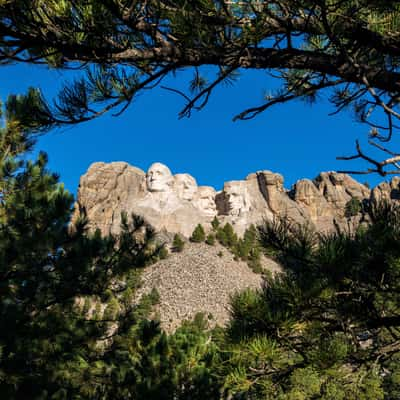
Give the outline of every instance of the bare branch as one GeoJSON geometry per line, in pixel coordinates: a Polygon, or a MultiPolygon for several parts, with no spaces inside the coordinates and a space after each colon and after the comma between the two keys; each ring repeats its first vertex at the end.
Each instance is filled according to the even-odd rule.
{"type": "Polygon", "coordinates": [[[337,157],[338,160],[347,160],[362,159],[373,165],[376,168],[369,168],[365,171],[351,171],[347,170],[343,171],[337,171],[341,173],[356,174],[364,174],[377,173],[383,177],[389,175],[398,174],[400,171],[400,169],[397,164],[400,160],[400,155],[395,156],[391,158],[386,159],[382,161],[378,161],[366,155],[362,150],[358,140],[357,139],[356,146],[357,154],[351,156],[337,157]],[[385,171],[384,168],[389,165],[393,165],[399,169],[387,171],[385,171]]]}

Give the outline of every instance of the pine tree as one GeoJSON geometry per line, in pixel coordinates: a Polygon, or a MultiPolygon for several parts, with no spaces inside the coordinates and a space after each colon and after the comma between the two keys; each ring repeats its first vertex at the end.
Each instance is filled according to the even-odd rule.
{"type": "MultiPolygon", "coordinates": [[[[372,126],[370,140],[382,149],[382,143],[391,139],[397,126],[392,119],[399,119],[398,104],[389,100],[398,97],[398,76],[400,46],[397,40],[400,30],[400,6],[396,0],[335,0],[314,2],[303,0],[281,0],[277,3],[265,1],[242,2],[232,1],[171,2],[163,0],[150,4],[146,1],[131,2],[91,0],[42,0],[38,1],[4,0],[0,2],[0,16],[2,63],[46,63],[53,68],[63,69],[89,66],[85,76],[66,84],[55,104],[43,101],[40,109],[32,113],[32,107],[19,109],[24,120],[39,118],[54,126],[89,121],[112,109],[125,110],[141,92],[157,86],[171,74],[181,74],[182,66],[193,69],[193,76],[187,81],[187,91],[172,89],[181,96],[184,103],[179,116],[190,116],[193,111],[204,108],[214,90],[225,83],[234,83],[240,73],[247,70],[273,71],[281,85],[266,95],[261,104],[246,109],[236,115],[235,119],[249,120],[275,105],[298,99],[313,103],[318,101],[319,94],[330,90],[329,99],[338,112],[353,105],[357,119],[372,126]],[[215,66],[212,75],[209,70],[210,65],[215,66]],[[202,74],[203,68],[209,79],[202,74]]],[[[365,155],[358,142],[357,153],[349,159],[361,158],[370,163],[373,171],[385,176],[393,166],[398,172],[397,159],[393,160],[389,149],[382,150],[391,157],[379,162],[365,155]]]]}
{"type": "Polygon", "coordinates": [[[220,373],[231,396],[247,398],[277,398],[285,400],[314,398],[329,399],[337,398],[366,399],[394,399],[399,391],[400,352],[396,333],[400,328],[400,315],[398,281],[400,274],[400,208],[396,205],[380,205],[371,211],[371,225],[364,230],[351,234],[347,232],[324,235],[313,233],[306,229],[293,226],[289,230],[287,221],[269,223],[259,228],[262,243],[275,248],[277,257],[284,269],[282,273],[265,277],[265,283],[261,291],[248,290],[234,297],[231,305],[232,319],[228,328],[228,339],[221,351],[226,351],[220,373]]]}
{"type": "Polygon", "coordinates": [[[205,233],[204,229],[201,224],[198,224],[194,230],[190,238],[191,241],[197,243],[204,242],[206,237],[205,238],[205,233]]]}
{"type": "Polygon", "coordinates": [[[175,234],[173,239],[172,248],[174,252],[180,252],[183,250],[185,243],[182,239],[180,235],[179,234],[175,234]]]}
{"type": "Polygon", "coordinates": [[[138,276],[136,271],[156,258],[161,247],[154,244],[154,232],[141,218],[135,217],[128,221],[127,215],[122,216],[121,235],[101,237],[99,230],[93,233],[87,232],[85,215],[78,218],[74,225],[69,224],[73,207],[73,198],[58,181],[58,175],[46,171],[47,157],[41,152],[35,161],[27,160],[26,153],[34,145],[37,133],[41,133],[45,127],[37,125],[31,121],[18,121],[18,111],[25,104],[17,98],[6,104],[6,124],[0,130],[0,285],[1,289],[0,306],[0,326],[8,328],[0,330],[0,397],[9,399],[32,398],[95,398],[98,386],[86,378],[99,372],[104,347],[113,336],[121,338],[130,331],[130,341],[134,340],[132,329],[145,317],[147,311],[140,304],[133,308],[133,294],[131,289],[138,285],[138,276]],[[145,241],[135,241],[136,232],[145,232],[145,241]],[[126,301],[122,304],[122,294],[126,301]]]}
{"type": "Polygon", "coordinates": [[[218,220],[217,216],[214,216],[214,218],[211,223],[213,231],[217,231],[220,225],[220,221],[218,220]]]}
{"type": "Polygon", "coordinates": [[[211,234],[207,235],[206,241],[205,241],[208,245],[213,246],[215,243],[215,235],[210,233],[211,234]]]}
{"type": "Polygon", "coordinates": [[[223,246],[228,247],[233,249],[236,245],[238,240],[237,236],[231,224],[230,223],[226,223],[223,228],[219,227],[216,236],[218,240],[223,246]]]}

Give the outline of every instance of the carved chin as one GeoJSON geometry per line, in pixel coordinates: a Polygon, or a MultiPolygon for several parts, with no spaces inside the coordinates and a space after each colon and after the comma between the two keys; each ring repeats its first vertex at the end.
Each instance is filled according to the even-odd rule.
{"type": "Polygon", "coordinates": [[[166,188],[163,186],[151,185],[153,186],[149,186],[148,190],[151,192],[162,192],[166,191],[166,188]]]}
{"type": "Polygon", "coordinates": [[[233,216],[239,216],[244,210],[244,208],[242,204],[230,204],[229,210],[229,214],[233,216]]]}
{"type": "Polygon", "coordinates": [[[162,192],[167,191],[168,187],[169,186],[165,183],[159,182],[152,181],[154,182],[149,181],[147,185],[149,191],[152,192],[162,192]]]}

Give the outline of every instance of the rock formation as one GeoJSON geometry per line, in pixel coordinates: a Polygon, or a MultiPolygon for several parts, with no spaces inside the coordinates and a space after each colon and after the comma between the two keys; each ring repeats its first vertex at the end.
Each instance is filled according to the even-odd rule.
{"type": "Polygon", "coordinates": [[[217,213],[215,202],[215,189],[208,187],[198,187],[195,179],[188,174],[181,174],[173,175],[167,166],[160,163],[153,163],[146,173],[139,169],[121,162],[106,163],[96,163],[92,164],[86,174],[81,177],[78,193],[78,206],[86,211],[91,229],[99,228],[104,233],[119,233],[122,212],[138,214],[142,216],[159,231],[178,232],[188,237],[199,222],[207,226],[217,213]]]}
{"type": "Polygon", "coordinates": [[[385,182],[381,183],[372,190],[371,195],[371,200],[373,203],[377,203],[381,201],[387,201],[400,200],[400,177],[393,177],[390,182],[385,182]]]}
{"type": "Polygon", "coordinates": [[[173,175],[168,167],[160,163],[153,163],[146,173],[137,168],[122,162],[106,163],[93,163],[80,181],[77,206],[86,210],[91,229],[98,228],[104,233],[119,231],[121,212],[140,214],[159,231],[179,233],[189,238],[196,225],[200,223],[208,230],[213,217],[217,216],[223,224],[227,222],[231,223],[240,236],[250,224],[256,224],[265,220],[271,220],[276,216],[284,217],[296,223],[306,223],[321,231],[331,231],[339,227],[345,228],[349,226],[345,211],[348,201],[355,198],[364,203],[400,199],[400,178],[394,177],[390,183],[382,183],[371,191],[347,175],[334,172],[323,172],[313,180],[303,179],[298,181],[291,190],[285,190],[282,175],[268,171],[258,171],[247,176],[245,180],[231,181],[224,184],[223,190],[216,192],[214,188],[206,186],[198,186],[196,181],[190,174],[179,174],[173,175]]]}

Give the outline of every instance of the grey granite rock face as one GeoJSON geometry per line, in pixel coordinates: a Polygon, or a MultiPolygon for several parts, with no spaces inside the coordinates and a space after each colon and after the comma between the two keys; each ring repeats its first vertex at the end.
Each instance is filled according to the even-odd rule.
{"type": "Polygon", "coordinates": [[[91,229],[98,228],[105,234],[118,232],[121,220],[121,212],[132,213],[143,216],[156,230],[181,233],[185,236],[190,236],[197,224],[201,223],[207,226],[217,213],[215,202],[215,189],[208,187],[198,187],[194,178],[187,174],[172,175],[168,167],[160,163],[154,163],[146,173],[138,168],[119,162],[108,163],[96,163],[92,164],[86,174],[81,177],[78,193],[77,209],[84,208],[90,222],[89,226],[91,229]]]}
{"type": "Polygon", "coordinates": [[[376,204],[381,201],[396,201],[400,200],[400,177],[397,176],[392,178],[390,182],[382,182],[372,190],[371,195],[371,201],[376,204]]]}
{"type": "Polygon", "coordinates": [[[214,188],[206,186],[198,186],[196,180],[190,174],[179,174],[173,175],[168,167],[160,163],[154,163],[146,172],[122,162],[107,163],[94,163],[81,178],[78,192],[77,209],[84,208],[90,222],[90,229],[98,228],[104,233],[118,233],[120,225],[120,216],[122,211],[141,215],[159,231],[179,233],[188,238],[198,223],[209,229],[212,220],[216,215],[222,223],[230,222],[240,236],[248,226],[272,219],[277,216],[287,218],[295,223],[308,224],[320,231],[331,231],[339,227],[345,228],[349,223],[345,215],[346,204],[350,199],[355,198],[363,202],[376,202],[382,200],[396,201],[400,199],[400,178],[396,177],[388,183],[382,183],[371,191],[347,175],[334,172],[323,172],[313,180],[303,179],[298,181],[290,191],[285,190],[283,177],[279,174],[268,171],[260,171],[250,174],[243,180],[226,182],[222,191],[216,192],[214,188]]]}

